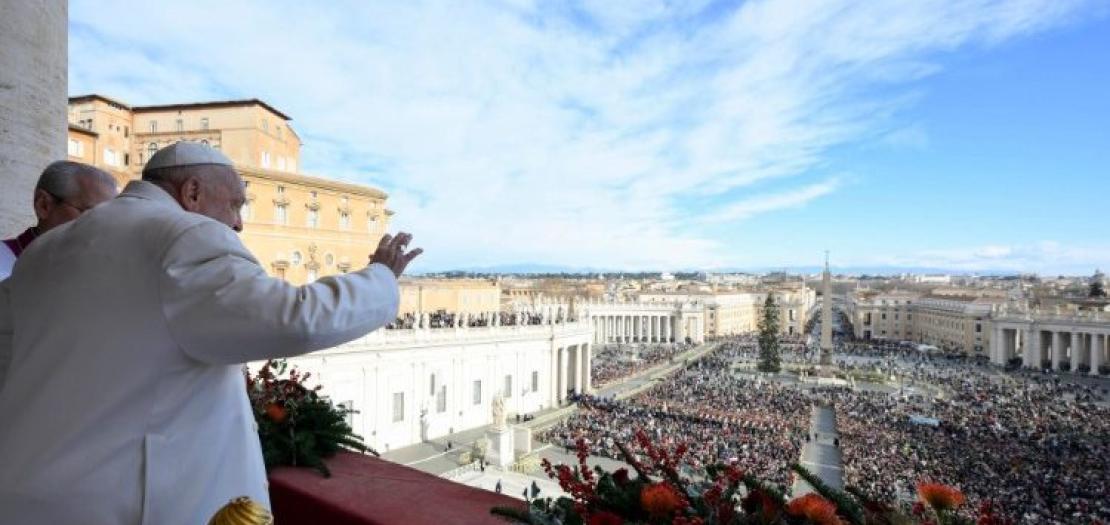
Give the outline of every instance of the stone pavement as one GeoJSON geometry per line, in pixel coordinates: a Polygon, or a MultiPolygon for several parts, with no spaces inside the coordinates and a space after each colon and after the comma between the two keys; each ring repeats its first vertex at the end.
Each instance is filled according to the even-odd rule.
{"type": "MultiPolygon", "coordinates": [[[[837,489],[843,489],[843,473],[841,453],[837,443],[839,438],[834,411],[830,407],[818,406],[812,410],[810,433],[812,439],[803,446],[799,462],[830,487],[837,489]]],[[[800,478],[796,478],[792,492],[795,497],[803,495],[814,491],[811,485],[800,478]]]]}

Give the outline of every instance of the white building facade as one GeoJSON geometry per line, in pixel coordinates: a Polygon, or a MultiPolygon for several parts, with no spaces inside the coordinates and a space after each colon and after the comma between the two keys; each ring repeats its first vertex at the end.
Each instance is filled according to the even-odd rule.
{"type": "Polygon", "coordinates": [[[537,412],[563,403],[569,393],[590,392],[590,351],[595,335],[588,321],[522,326],[491,326],[475,328],[380,330],[348,344],[288,360],[291,366],[313,374],[314,383],[324,385],[323,393],[336,403],[358,411],[350,416],[350,425],[371,447],[383,452],[491,423],[491,403],[495,394],[502,394],[509,417],[537,412]]]}
{"type": "Polygon", "coordinates": [[[1110,312],[1094,310],[1078,311],[1048,311],[1005,304],[994,313],[990,351],[991,362],[1002,366],[1019,357],[1023,367],[1038,369],[1046,365],[1052,369],[1079,372],[1085,371],[1091,375],[1100,375],[1100,369],[1110,363],[1107,353],[1110,346],[1110,312]]]}

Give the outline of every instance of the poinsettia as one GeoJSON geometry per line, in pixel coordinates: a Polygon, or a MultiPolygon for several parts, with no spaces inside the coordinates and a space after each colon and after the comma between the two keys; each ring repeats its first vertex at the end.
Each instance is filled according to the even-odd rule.
{"type": "Polygon", "coordinates": [[[285,360],[269,360],[254,375],[246,371],[246,387],[258,429],[265,465],[268,470],[281,465],[312,467],[328,478],[331,474],[323,461],[342,449],[375,454],[350,427],[345,420],[352,410],[336,407],[319,393],[322,387],[308,388],[305,383],[311,377],[311,373],[302,374],[296,369],[289,370],[285,360]]]}

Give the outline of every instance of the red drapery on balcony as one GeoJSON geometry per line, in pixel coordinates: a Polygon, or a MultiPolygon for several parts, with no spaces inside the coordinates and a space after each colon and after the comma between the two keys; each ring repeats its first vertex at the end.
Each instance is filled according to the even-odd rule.
{"type": "Polygon", "coordinates": [[[524,506],[524,502],[509,497],[455,483],[414,469],[368,456],[350,453],[341,453],[326,462],[333,473],[331,478],[324,478],[315,470],[298,468],[281,468],[271,472],[269,489],[276,524],[284,525],[374,525],[505,524],[503,520],[490,515],[489,509],[494,506],[524,506]]]}

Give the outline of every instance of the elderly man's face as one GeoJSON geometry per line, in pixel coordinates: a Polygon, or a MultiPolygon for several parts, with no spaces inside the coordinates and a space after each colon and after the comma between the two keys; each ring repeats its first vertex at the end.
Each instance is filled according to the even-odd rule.
{"type": "Polygon", "coordinates": [[[39,221],[38,226],[41,233],[76,219],[83,213],[102,203],[112,199],[117,195],[117,188],[113,185],[106,184],[103,180],[90,176],[77,176],[76,180],[80,189],[76,195],[68,196],[55,195],[40,189],[35,191],[34,208],[39,221]]]}
{"type": "Polygon", "coordinates": [[[235,170],[226,166],[207,166],[208,173],[200,187],[194,207],[191,211],[204,215],[227,225],[237,232],[242,231],[242,222],[240,211],[246,200],[244,188],[241,178],[235,170]]]}

